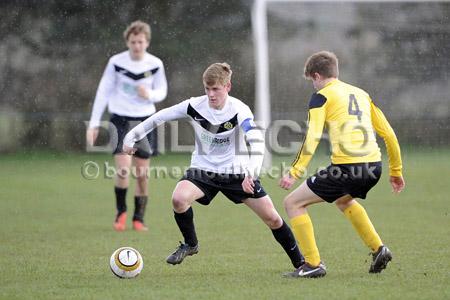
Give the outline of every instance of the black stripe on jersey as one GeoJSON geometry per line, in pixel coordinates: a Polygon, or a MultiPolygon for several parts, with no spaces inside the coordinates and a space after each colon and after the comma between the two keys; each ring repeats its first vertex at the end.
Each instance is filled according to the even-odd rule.
{"type": "Polygon", "coordinates": [[[316,93],[314,93],[311,97],[309,104],[309,109],[318,108],[323,106],[327,100],[328,99],[324,96],[320,94],[316,93]]]}
{"type": "Polygon", "coordinates": [[[237,118],[237,114],[229,120],[218,125],[214,125],[211,123],[205,118],[189,104],[188,106],[187,113],[191,118],[202,126],[202,127],[210,132],[215,134],[220,133],[227,131],[232,130],[237,126],[238,122],[237,118]]]}
{"type": "Polygon", "coordinates": [[[134,80],[139,80],[150,76],[151,75],[156,73],[159,69],[159,67],[154,68],[142,73],[138,74],[132,73],[134,72],[129,71],[122,67],[115,65],[114,64],[115,70],[115,71],[124,75],[134,80]]]}

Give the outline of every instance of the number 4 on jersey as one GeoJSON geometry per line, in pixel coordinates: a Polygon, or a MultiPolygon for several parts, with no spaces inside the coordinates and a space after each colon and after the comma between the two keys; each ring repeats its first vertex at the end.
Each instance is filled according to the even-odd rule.
{"type": "Polygon", "coordinates": [[[348,111],[349,115],[355,115],[357,116],[359,121],[361,121],[362,113],[362,112],[363,111],[359,110],[359,106],[354,94],[350,94],[349,97],[349,102],[348,111]],[[353,109],[354,108],[356,109],[353,109]]]}

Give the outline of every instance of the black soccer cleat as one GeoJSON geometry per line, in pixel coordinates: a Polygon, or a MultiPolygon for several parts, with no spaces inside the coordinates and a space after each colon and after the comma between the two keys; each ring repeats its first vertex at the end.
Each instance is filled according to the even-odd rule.
{"type": "Polygon", "coordinates": [[[379,248],[376,252],[372,253],[373,259],[369,271],[369,273],[379,273],[384,269],[385,269],[387,265],[392,259],[392,255],[391,251],[385,246],[383,245],[379,247],[379,248]]]}
{"type": "Polygon", "coordinates": [[[179,264],[183,261],[185,257],[190,256],[191,256],[198,253],[198,245],[194,246],[191,246],[187,244],[184,244],[180,242],[180,244],[177,248],[172,254],[167,257],[166,262],[173,265],[179,264]]]}
{"type": "Polygon", "coordinates": [[[317,278],[322,277],[326,275],[326,267],[322,262],[317,266],[312,266],[310,265],[311,264],[305,263],[301,266],[292,272],[287,273],[283,274],[283,277],[290,278],[317,278]]]}

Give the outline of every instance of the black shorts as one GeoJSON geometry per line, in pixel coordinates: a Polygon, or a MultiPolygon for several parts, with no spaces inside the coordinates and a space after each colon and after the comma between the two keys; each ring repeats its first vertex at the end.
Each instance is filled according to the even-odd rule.
{"type": "Polygon", "coordinates": [[[208,205],[220,190],[227,198],[237,204],[242,203],[242,200],[249,198],[260,198],[266,196],[267,194],[264,190],[259,180],[255,180],[254,194],[245,193],[242,187],[242,182],[245,177],[245,174],[219,174],[194,168],[189,168],[180,180],[188,180],[198,187],[206,196],[196,200],[199,204],[208,205]]]}
{"type": "Polygon", "coordinates": [[[348,194],[355,198],[365,199],[368,192],[371,188],[377,184],[381,176],[382,170],[382,162],[372,162],[370,163],[340,164],[332,164],[325,169],[320,171],[307,179],[307,185],[313,192],[327,202],[331,203],[343,196],[348,194]]]}
{"type": "MultiPolygon", "coordinates": [[[[149,117],[129,117],[121,116],[114,114],[110,118],[111,126],[115,126],[115,128],[110,128],[110,133],[112,130],[112,134],[110,134],[113,147],[113,154],[122,153],[123,144],[123,140],[126,134],[133,128],[143,121],[149,117]],[[114,132],[115,129],[117,132],[117,136],[114,132]]],[[[139,158],[147,159],[151,156],[157,155],[157,131],[153,130],[143,139],[135,144],[137,150],[134,155],[139,158]]]]}

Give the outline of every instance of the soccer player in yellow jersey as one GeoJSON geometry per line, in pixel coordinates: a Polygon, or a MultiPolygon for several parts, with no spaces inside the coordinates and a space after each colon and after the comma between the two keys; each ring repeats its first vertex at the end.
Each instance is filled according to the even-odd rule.
{"type": "Polygon", "coordinates": [[[382,168],[380,150],[376,141],[375,132],[384,139],[389,157],[389,180],[394,192],[400,193],[406,184],[402,176],[402,165],[400,148],[395,134],[382,112],[375,104],[367,93],[361,89],[338,80],[338,60],[335,54],[327,51],[320,51],[307,58],[304,69],[304,78],[311,80],[317,92],[312,95],[309,104],[308,128],[304,142],[288,174],[280,180],[280,186],[285,189],[290,189],[298,178],[299,180],[305,172],[319,142],[324,128],[327,128],[332,147],[331,165],[310,177],[284,199],[284,205],[291,222],[291,226],[305,259],[306,263],[293,272],[284,274],[289,277],[301,277],[308,278],[321,277],[326,274],[326,267],[321,261],[315,240],[313,226],[306,209],[311,204],[322,202],[334,203],[350,221],[363,241],[373,251],[373,260],[369,269],[369,273],[380,273],[392,258],[390,250],[384,245],[364,209],[354,198],[365,199],[368,192],[380,179],[382,168]]]}

